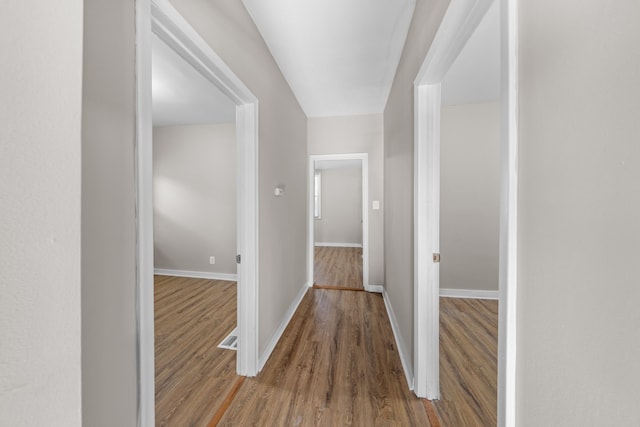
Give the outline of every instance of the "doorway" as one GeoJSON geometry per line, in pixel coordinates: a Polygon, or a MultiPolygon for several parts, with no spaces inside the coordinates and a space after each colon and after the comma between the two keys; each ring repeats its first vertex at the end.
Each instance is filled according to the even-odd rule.
{"type": "Polygon", "coordinates": [[[236,337],[237,303],[237,246],[235,104],[158,37],[152,35],[152,82],[154,246],[155,416],[158,425],[205,424],[211,419],[235,380],[236,365],[235,348],[219,346],[227,336],[236,337]]]}
{"type": "Polygon", "coordinates": [[[242,262],[237,266],[237,315],[238,337],[236,360],[236,371],[238,375],[255,376],[258,370],[258,309],[257,302],[258,286],[257,279],[258,275],[257,168],[258,112],[257,99],[252,93],[173,7],[169,2],[161,0],[136,0],[136,27],[137,123],[136,153],[137,193],[136,197],[138,257],[137,262],[138,349],[139,425],[155,425],[154,305],[153,206],[152,93],[152,34],[156,36],[182,58],[203,77],[229,98],[235,107],[236,177],[237,198],[236,202],[237,238],[236,248],[242,262]]]}
{"type": "Polygon", "coordinates": [[[497,425],[497,365],[500,181],[500,12],[498,3],[494,1],[443,78],[440,112],[440,261],[439,265],[440,311],[440,371],[441,399],[433,404],[443,424],[457,425],[462,424],[497,425]]]}
{"type": "Polygon", "coordinates": [[[308,261],[309,283],[317,286],[353,289],[374,290],[369,286],[368,237],[368,155],[363,153],[332,155],[311,155],[309,159],[309,192],[308,261]]]}
{"type": "MultiPolygon", "coordinates": [[[[440,143],[441,85],[445,75],[492,4],[493,0],[458,1],[454,0],[450,4],[437,34],[414,82],[415,106],[415,202],[414,225],[415,230],[414,263],[415,267],[414,278],[414,382],[416,395],[430,399],[440,399],[439,366],[439,319],[440,205],[440,143]]],[[[497,411],[498,426],[511,425],[515,422],[515,321],[517,229],[516,225],[517,207],[517,87],[515,79],[517,72],[516,50],[517,42],[517,25],[516,4],[515,0],[497,0],[500,11],[500,209],[499,234],[499,308],[497,411]]]]}

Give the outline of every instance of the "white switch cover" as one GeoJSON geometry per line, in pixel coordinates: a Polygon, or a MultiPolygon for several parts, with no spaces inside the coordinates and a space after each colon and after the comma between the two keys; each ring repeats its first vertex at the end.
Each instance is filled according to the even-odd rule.
{"type": "Polygon", "coordinates": [[[213,256],[211,256],[209,260],[210,264],[215,264],[215,257],[213,256]]]}
{"type": "Polygon", "coordinates": [[[374,200],[372,203],[372,209],[375,210],[379,210],[380,208],[380,202],[378,200],[374,200]]]}

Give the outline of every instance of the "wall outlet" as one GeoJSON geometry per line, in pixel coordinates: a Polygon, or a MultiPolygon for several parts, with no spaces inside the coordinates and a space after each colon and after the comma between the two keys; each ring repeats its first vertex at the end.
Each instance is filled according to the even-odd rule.
{"type": "Polygon", "coordinates": [[[210,256],[209,261],[210,264],[215,264],[215,258],[214,256],[210,256]]]}

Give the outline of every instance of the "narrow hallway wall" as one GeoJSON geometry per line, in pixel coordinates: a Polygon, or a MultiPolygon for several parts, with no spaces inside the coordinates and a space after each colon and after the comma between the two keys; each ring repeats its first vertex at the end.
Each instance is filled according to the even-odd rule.
{"type": "Polygon", "coordinates": [[[384,230],[385,252],[385,289],[397,320],[401,343],[407,356],[409,365],[413,366],[413,288],[414,254],[413,227],[414,119],[414,88],[413,83],[449,3],[447,0],[436,0],[425,2],[417,2],[414,14],[402,55],[384,113],[384,173],[385,215],[384,230]]]}

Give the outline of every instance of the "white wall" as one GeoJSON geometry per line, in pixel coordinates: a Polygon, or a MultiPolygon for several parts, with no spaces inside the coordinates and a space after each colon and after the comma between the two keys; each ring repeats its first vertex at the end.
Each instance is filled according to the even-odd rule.
{"type": "Polygon", "coordinates": [[[80,239],[81,98],[83,1],[33,3],[9,0],[3,2],[0,17],[0,132],[0,355],[0,424],[10,426],[81,426],[81,418],[80,239]]]}
{"type": "Polygon", "coordinates": [[[444,106],[441,112],[441,201],[440,248],[441,255],[440,274],[440,287],[447,289],[498,290],[498,267],[500,195],[500,103],[485,103],[444,106]]]}
{"type": "Polygon", "coordinates": [[[85,0],[82,131],[82,348],[83,426],[134,426],[137,414],[136,322],[136,279],[135,176],[134,170],[135,134],[134,3],[126,0],[111,1],[85,0]]]}
{"type": "Polygon", "coordinates": [[[640,426],[640,311],[637,306],[640,298],[640,54],[638,43],[640,36],[640,1],[609,2],[568,0],[561,2],[542,0],[533,2],[520,2],[519,18],[520,26],[519,118],[520,124],[519,182],[519,248],[517,417],[519,426],[559,425],[566,426],[640,426]]]}
{"type": "Polygon", "coordinates": [[[381,208],[384,200],[383,193],[383,119],[381,113],[372,115],[346,116],[308,119],[308,146],[309,154],[327,154],[368,153],[369,173],[369,231],[369,284],[374,285],[382,285],[384,281],[384,209],[376,210],[371,210],[371,201],[380,200],[381,208]]]}
{"type": "Polygon", "coordinates": [[[259,220],[260,262],[259,281],[259,350],[263,353],[283,319],[286,312],[307,281],[306,265],[307,239],[307,119],[245,8],[239,0],[204,2],[193,0],[173,0],[172,3],[259,100],[259,220]],[[275,197],[272,190],[279,185],[286,185],[284,197],[275,197]]]}
{"type": "Polygon", "coordinates": [[[221,124],[154,127],[153,132],[154,206],[154,258],[155,268],[163,269],[230,274],[236,274],[236,263],[235,258],[237,246],[236,233],[236,163],[235,123],[221,124]],[[209,256],[215,256],[217,262],[213,265],[209,264],[209,256]]]}
{"type": "Polygon", "coordinates": [[[413,244],[413,194],[414,110],[413,83],[448,5],[448,0],[430,2],[417,2],[407,39],[384,113],[384,191],[385,197],[384,242],[385,288],[392,308],[397,318],[400,339],[405,346],[405,353],[410,356],[409,364],[413,366],[413,244]]]}
{"type": "Polygon", "coordinates": [[[362,170],[359,166],[321,170],[321,218],[314,221],[314,235],[316,243],[337,243],[357,245],[362,245],[362,170]]]}

